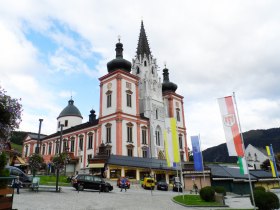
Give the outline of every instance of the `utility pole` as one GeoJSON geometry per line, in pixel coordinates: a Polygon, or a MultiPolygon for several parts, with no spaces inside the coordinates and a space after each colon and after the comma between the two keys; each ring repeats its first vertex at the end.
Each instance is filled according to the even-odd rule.
{"type": "MultiPolygon", "coordinates": [[[[62,140],[62,136],[63,126],[65,125],[61,124],[60,125],[61,130],[60,128],[60,133],[59,148],[59,158],[61,154],[61,148],[62,140]]],[[[56,178],[56,192],[59,192],[58,186],[59,174],[59,168],[57,164],[57,169],[56,173],[57,171],[56,178]]]]}
{"type": "Polygon", "coordinates": [[[43,119],[39,119],[39,128],[37,142],[36,151],[35,149],[36,153],[36,154],[40,154],[40,146],[39,146],[41,142],[40,141],[41,126],[43,119]]]}

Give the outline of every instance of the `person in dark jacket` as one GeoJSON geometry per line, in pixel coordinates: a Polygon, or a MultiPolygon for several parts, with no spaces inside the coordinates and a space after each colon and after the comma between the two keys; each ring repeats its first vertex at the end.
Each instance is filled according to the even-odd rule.
{"type": "Polygon", "coordinates": [[[13,181],[13,185],[12,183],[13,188],[16,188],[17,190],[17,194],[21,194],[19,193],[19,189],[21,185],[19,178],[19,176],[17,176],[13,181]]]}
{"type": "Polygon", "coordinates": [[[123,177],[120,182],[121,188],[121,193],[124,188],[126,192],[127,191],[126,187],[127,189],[126,182],[127,181],[125,177],[123,177]]]}

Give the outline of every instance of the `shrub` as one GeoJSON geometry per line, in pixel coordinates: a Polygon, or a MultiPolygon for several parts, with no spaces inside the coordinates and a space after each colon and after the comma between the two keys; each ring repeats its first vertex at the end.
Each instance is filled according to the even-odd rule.
{"type": "Polygon", "coordinates": [[[258,186],[254,188],[254,191],[261,191],[266,192],[266,189],[262,186],[258,186]]]}
{"type": "MultiPolygon", "coordinates": [[[[277,195],[271,192],[267,192],[259,190],[255,190],[254,193],[254,198],[256,206],[260,209],[258,210],[269,210],[278,209],[279,207],[279,199],[277,195]]],[[[252,196],[250,196],[251,203],[253,204],[252,201],[252,196]]]]}
{"type": "Polygon", "coordinates": [[[207,202],[214,201],[215,199],[215,191],[212,187],[208,186],[207,187],[201,188],[200,193],[200,195],[201,199],[202,199],[207,202]]]}
{"type": "MultiPolygon", "coordinates": [[[[6,163],[7,165],[7,160],[6,155],[3,151],[0,155],[0,177],[9,177],[9,170],[5,169],[6,163]]],[[[0,188],[5,188],[7,185],[9,181],[7,180],[0,180],[0,188]]]]}
{"type": "Polygon", "coordinates": [[[219,193],[224,195],[225,196],[226,195],[226,191],[224,187],[222,186],[215,186],[214,189],[216,193],[219,193]]]}

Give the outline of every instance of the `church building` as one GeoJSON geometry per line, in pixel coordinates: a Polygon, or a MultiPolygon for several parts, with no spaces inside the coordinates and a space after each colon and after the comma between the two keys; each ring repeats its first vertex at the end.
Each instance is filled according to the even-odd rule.
{"type": "MultiPolygon", "coordinates": [[[[116,45],[116,58],[107,63],[107,67],[108,73],[99,78],[100,84],[100,97],[99,116],[97,117],[94,110],[91,110],[87,122],[82,123],[83,117],[79,110],[74,104],[74,100],[71,98],[66,106],[57,117],[57,132],[40,139],[40,152],[43,156],[44,160],[47,164],[51,162],[53,156],[57,155],[61,147],[61,152],[67,152],[70,157],[70,161],[67,165],[66,172],[88,172],[99,167],[104,171],[110,171],[106,175],[107,178],[113,178],[116,176],[115,172],[119,170],[118,175],[127,175],[129,174],[137,180],[141,179],[145,171],[155,163],[159,162],[158,173],[172,174],[174,170],[166,167],[164,141],[163,134],[166,129],[165,118],[175,118],[177,122],[178,142],[181,161],[188,161],[187,138],[185,121],[183,96],[177,93],[177,85],[169,80],[169,71],[166,67],[162,70],[163,74],[163,80],[161,80],[158,67],[156,61],[151,52],[142,20],[136,55],[131,63],[123,58],[123,44],[119,41],[116,45]],[[98,164],[94,162],[96,156],[97,158],[101,145],[107,156],[107,161],[98,164]],[[124,159],[130,160],[130,164],[126,165],[124,159]],[[141,168],[140,162],[145,163],[141,168]],[[62,135],[62,143],[60,147],[60,141],[62,135]],[[154,163],[148,164],[151,159],[154,163]],[[114,158],[120,162],[114,162],[114,158]]],[[[26,158],[35,152],[37,145],[37,139],[27,136],[23,144],[23,149],[22,156],[26,158]]],[[[157,166],[154,167],[156,174],[157,166]]]]}

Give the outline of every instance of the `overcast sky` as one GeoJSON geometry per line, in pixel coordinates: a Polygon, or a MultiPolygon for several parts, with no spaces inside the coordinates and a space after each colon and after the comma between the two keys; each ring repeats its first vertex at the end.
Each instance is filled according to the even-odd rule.
{"type": "Polygon", "coordinates": [[[84,117],[84,123],[88,120],[89,112],[92,108],[99,112],[99,77],[107,73],[106,63],[115,57],[115,45],[119,34],[124,45],[124,57],[131,61],[135,56],[141,21],[143,19],[151,50],[158,63],[161,74],[165,61],[170,74],[170,80],[178,85],[177,93],[184,96],[185,119],[187,127],[188,143],[190,147],[190,136],[200,134],[203,149],[223,143],[225,140],[217,98],[230,95],[235,91],[242,131],[279,127],[280,123],[280,76],[279,72],[280,62],[280,1],[228,1],[222,0],[196,1],[152,1],[148,0],[134,1],[101,1],[87,0],[72,1],[68,0],[28,1],[0,0],[0,84],[13,98],[22,98],[23,110],[23,119],[19,130],[37,132],[39,127],[39,118],[43,118],[42,133],[50,134],[56,131],[56,119],[72,95],[76,105],[84,117]]]}

